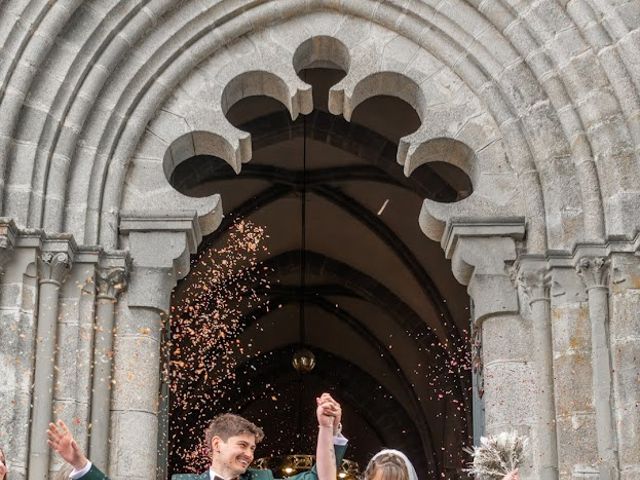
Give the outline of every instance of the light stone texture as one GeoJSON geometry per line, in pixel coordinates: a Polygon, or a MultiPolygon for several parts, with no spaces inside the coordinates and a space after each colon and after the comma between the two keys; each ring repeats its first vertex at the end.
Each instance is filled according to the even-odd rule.
{"type": "Polygon", "coordinates": [[[57,360],[62,363],[75,345],[66,343],[67,338],[61,337],[61,343],[58,343],[58,315],[63,305],[60,296],[61,286],[67,278],[72,264],[73,252],[71,242],[62,240],[53,242],[53,248],[40,254],[37,260],[37,266],[39,288],[38,305],[38,321],[36,330],[32,412],[30,441],[29,476],[35,478],[47,478],[50,460],[50,451],[45,435],[38,434],[47,429],[52,417],[55,413],[53,409],[53,394],[58,373],[56,369],[57,360]],[[60,350],[67,351],[58,356],[60,350]]]}
{"type": "Polygon", "coordinates": [[[553,285],[551,290],[554,379],[559,448],[559,470],[560,478],[576,478],[579,472],[598,476],[597,466],[598,462],[595,444],[584,445],[584,438],[595,438],[595,412],[593,402],[593,370],[591,362],[591,330],[586,293],[574,269],[570,268],[559,268],[553,270],[553,285]]]}
{"type": "Polygon", "coordinates": [[[640,306],[640,264],[636,255],[614,255],[612,259],[613,283],[611,294],[611,317],[610,326],[612,362],[615,366],[613,374],[615,413],[615,421],[617,429],[621,471],[628,479],[640,473],[640,453],[637,448],[640,431],[640,388],[640,361],[640,318],[638,314],[640,306]]]}
{"type": "Polygon", "coordinates": [[[35,271],[36,253],[34,248],[16,248],[2,278],[1,305],[0,352],[0,363],[5,381],[0,389],[1,403],[10,407],[0,409],[0,442],[16,454],[12,459],[12,473],[19,479],[25,479],[28,462],[29,423],[32,398],[31,387],[33,380],[35,328],[38,292],[35,271]]]}
{"type": "Polygon", "coordinates": [[[248,95],[267,95],[283,103],[293,118],[311,110],[311,88],[297,77],[296,68],[332,64],[348,73],[329,93],[329,111],[348,120],[358,104],[377,95],[393,95],[412,105],[422,122],[417,131],[401,139],[396,158],[408,176],[425,162],[442,161],[458,166],[473,180],[474,192],[462,201],[445,204],[425,199],[418,221],[426,236],[441,243],[456,278],[467,287],[473,302],[475,327],[482,329],[487,433],[513,428],[532,437],[533,447],[521,478],[531,480],[542,467],[559,479],[640,479],[640,316],[640,238],[640,8],[637,1],[540,0],[535,2],[494,0],[386,2],[360,0],[151,2],[6,0],[0,4],[0,209],[1,219],[0,362],[4,380],[0,386],[0,441],[11,453],[12,480],[43,480],[52,466],[44,443],[29,434],[29,421],[38,434],[54,413],[81,421],[74,428],[82,447],[89,445],[92,375],[87,363],[93,356],[94,324],[112,319],[116,327],[112,398],[99,400],[111,406],[101,436],[109,430],[108,470],[114,480],[156,478],[160,325],[169,307],[172,287],[189,271],[189,255],[221,224],[221,197],[190,198],[175,191],[168,180],[174,168],[193,154],[218,155],[239,172],[252,155],[250,135],[230,125],[225,112],[248,95]],[[96,264],[115,248],[131,255],[130,285],[111,310],[97,306],[95,286],[89,279],[96,264]],[[61,286],[38,285],[37,260],[53,241],[80,245],[77,254],[95,252],[95,260],[79,260],[61,286]],[[551,277],[548,306],[534,313],[515,279],[533,262],[551,277]],[[603,258],[611,269],[595,293],[574,270],[583,258],[603,258]],[[556,435],[557,466],[540,449],[556,435]],[[52,334],[50,345],[35,340],[38,327],[52,334]],[[530,351],[532,344],[551,346],[543,354],[530,351]],[[54,390],[52,352],[58,369],[54,390]]]}
{"type": "Polygon", "coordinates": [[[100,470],[104,471],[108,470],[110,409],[111,399],[115,379],[113,377],[114,339],[116,331],[115,324],[115,309],[118,295],[126,288],[126,284],[128,272],[127,257],[121,254],[110,256],[104,259],[92,278],[96,285],[96,310],[95,341],[91,359],[93,367],[93,378],[91,394],[91,438],[89,451],[93,462],[100,470]]]}

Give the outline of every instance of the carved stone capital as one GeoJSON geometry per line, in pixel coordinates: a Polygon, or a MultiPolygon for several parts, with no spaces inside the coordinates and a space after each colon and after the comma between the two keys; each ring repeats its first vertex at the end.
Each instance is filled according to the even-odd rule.
{"type": "Polygon", "coordinates": [[[587,288],[587,290],[594,288],[608,288],[609,268],[609,260],[603,257],[583,257],[578,260],[575,268],[577,273],[581,277],[587,288]]]}
{"type": "Polygon", "coordinates": [[[119,295],[127,288],[129,281],[129,277],[131,270],[131,258],[127,251],[119,250],[101,252],[99,261],[95,271],[95,281],[98,299],[105,299],[111,301],[115,301],[119,295]]]}
{"type": "Polygon", "coordinates": [[[530,306],[537,301],[549,301],[549,291],[551,284],[551,276],[549,270],[545,268],[539,268],[535,269],[526,269],[519,271],[516,280],[516,284],[522,291],[530,306]]]}
{"type": "Polygon", "coordinates": [[[13,221],[0,219],[0,275],[4,274],[4,267],[13,254],[14,247],[17,234],[17,230],[13,221]]]}
{"type": "Polygon", "coordinates": [[[4,266],[6,265],[13,254],[13,250],[14,246],[13,242],[5,236],[0,236],[0,275],[4,274],[4,266]]]}
{"type": "Polygon", "coordinates": [[[474,302],[475,321],[480,322],[489,316],[518,312],[519,308],[517,292],[510,279],[507,266],[517,259],[516,241],[522,238],[525,230],[524,223],[518,219],[496,219],[477,222],[461,219],[451,223],[443,240],[445,247],[445,256],[450,259],[454,276],[461,283],[468,286],[467,290],[474,302]]]}
{"type": "Polygon", "coordinates": [[[40,283],[54,283],[59,285],[63,283],[71,269],[72,263],[71,256],[66,252],[56,252],[46,251],[41,254],[38,260],[39,268],[40,283]]]}
{"type": "Polygon", "coordinates": [[[202,236],[197,219],[194,215],[188,212],[177,213],[173,216],[145,216],[123,212],[120,224],[120,233],[128,249],[132,259],[132,265],[128,290],[128,306],[133,307],[148,307],[167,312],[170,305],[170,293],[177,281],[188,273],[190,266],[190,255],[196,252],[202,236]]]}
{"type": "Polygon", "coordinates": [[[99,267],[96,273],[96,284],[98,292],[98,298],[104,298],[112,300],[115,300],[121,292],[125,290],[128,282],[128,271],[123,267],[99,267]]]}

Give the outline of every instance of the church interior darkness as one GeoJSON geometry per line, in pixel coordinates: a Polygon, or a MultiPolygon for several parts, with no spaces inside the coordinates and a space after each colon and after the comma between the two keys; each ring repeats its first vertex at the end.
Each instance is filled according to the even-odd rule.
{"type": "MultiPolygon", "coordinates": [[[[173,298],[173,311],[181,310],[198,267],[198,256],[224,245],[235,219],[243,219],[265,228],[267,252],[261,252],[259,260],[269,267],[267,292],[262,285],[249,285],[248,289],[262,289],[270,306],[243,316],[238,333],[243,352],[224,396],[216,398],[208,413],[233,410],[261,425],[266,435],[255,457],[314,452],[316,426],[314,396],[329,390],[344,406],[344,433],[351,441],[347,456],[363,468],[371,454],[388,445],[405,451],[412,459],[420,477],[444,473],[455,476],[465,461],[459,447],[470,444],[472,416],[468,294],[453,277],[440,246],[421,233],[417,219],[423,198],[449,202],[469,196],[471,180],[459,169],[437,161],[421,166],[407,179],[395,159],[399,139],[419,127],[419,117],[411,106],[395,97],[377,96],[360,104],[348,122],[327,112],[327,90],[345,74],[334,64],[321,64],[298,71],[301,78],[313,86],[314,111],[292,121],[286,108],[274,99],[262,96],[245,98],[231,107],[226,116],[232,124],[252,135],[253,158],[238,175],[221,158],[199,155],[180,164],[171,176],[171,184],[184,194],[197,197],[220,193],[225,213],[222,225],[204,240],[192,262],[192,272],[176,286],[173,298]],[[301,342],[300,307],[304,308],[304,345],[315,354],[316,367],[304,375],[293,369],[290,360],[301,342]],[[305,195],[304,247],[301,195],[305,195]]],[[[194,448],[208,419],[192,415],[187,426],[175,405],[169,408],[169,474],[184,471],[188,466],[179,452],[194,448]],[[193,435],[178,435],[188,428],[193,435]]],[[[208,392],[206,398],[216,397],[216,392],[208,392]]],[[[215,388],[224,388],[224,379],[215,388]]]]}

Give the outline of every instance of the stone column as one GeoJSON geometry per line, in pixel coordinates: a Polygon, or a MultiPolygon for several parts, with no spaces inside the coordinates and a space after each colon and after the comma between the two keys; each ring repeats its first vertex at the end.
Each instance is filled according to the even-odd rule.
{"type": "Polygon", "coordinates": [[[112,256],[105,258],[97,270],[96,275],[97,294],[96,301],[96,326],[94,351],[91,414],[90,457],[93,463],[102,471],[108,471],[110,409],[111,403],[113,346],[115,304],[120,293],[125,289],[127,280],[127,272],[126,259],[122,256],[112,256]]]}
{"type": "Polygon", "coordinates": [[[583,283],[576,272],[571,257],[550,259],[550,269],[553,280],[551,290],[551,303],[554,377],[559,476],[560,480],[596,480],[598,476],[598,456],[596,442],[595,410],[593,404],[591,333],[586,292],[583,283]]]}
{"type": "Polygon", "coordinates": [[[637,246],[634,253],[612,254],[610,258],[611,263],[610,318],[610,344],[612,357],[613,389],[615,404],[615,428],[617,435],[621,480],[636,480],[640,475],[640,449],[638,443],[640,436],[640,290],[640,258],[637,246]]]}
{"type": "Polygon", "coordinates": [[[535,368],[537,389],[536,418],[533,446],[537,460],[537,478],[541,480],[558,480],[558,463],[554,385],[552,334],[550,314],[550,298],[549,294],[550,280],[550,275],[547,269],[543,267],[532,267],[522,265],[517,281],[522,289],[530,309],[532,339],[533,361],[535,368]]]}
{"type": "MultiPolygon", "coordinates": [[[[530,436],[535,422],[530,403],[537,393],[530,379],[534,376],[530,354],[529,328],[520,315],[518,292],[508,271],[508,265],[517,259],[516,242],[524,236],[524,223],[517,219],[495,219],[474,223],[470,221],[449,222],[442,241],[446,257],[451,259],[453,273],[457,280],[466,285],[474,306],[473,326],[483,344],[475,346],[482,354],[475,368],[483,370],[484,384],[485,426],[487,434],[515,430],[524,435],[530,436]]],[[[537,459],[530,456],[521,470],[521,479],[526,480],[536,478],[533,472],[537,470],[537,459]]]]}
{"type": "Polygon", "coordinates": [[[164,218],[154,219],[123,216],[119,229],[123,235],[122,243],[127,245],[132,258],[132,264],[128,289],[122,295],[117,309],[114,369],[114,386],[111,415],[111,439],[109,476],[113,480],[147,480],[158,477],[163,479],[162,465],[158,465],[158,455],[167,439],[159,431],[159,399],[161,380],[160,348],[161,332],[166,320],[170,306],[171,294],[177,280],[188,273],[190,253],[194,253],[201,238],[195,218],[164,218]]]}
{"type": "Polygon", "coordinates": [[[28,233],[16,231],[15,244],[12,255],[4,266],[4,274],[1,278],[0,321],[0,372],[2,372],[2,383],[0,387],[0,404],[5,407],[0,409],[0,443],[11,456],[11,480],[25,480],[27,473],[29,458],[29,425],[31,412],[35,340],[35,329],[38,295],[36,266],[41,244],[41,233],[32,231],[28,233]]]}
{"type": "MultiPolygon", "coordinates": [[[[56,377],[54,390],[53,419],[62,419],[67,423],[82,451],[88,452],[88,445],[90,421],[91,391],[91,376],[93,360],[95,317],[95,271],[101,255],[101,248],[84,246],[74,254],[73,268],[60,290],[57,335],[56,377]]],[[[50,478],[64,466],[64,462],[59,455],[52,454],[49,466],[50,478]]]]}
{"type": "Polygon", "coordinates": [[[48,478],[49,448],[46,441],[46,429],[52,417],[54,374],[56,339],[59,294],[61,285],[70,271],[72,259],[71,251],[65,250],[49,250],[42,253],[39,259],[39,294],[35,365],[35,374],[33,392],[32,420],[30,442],[29,479],[34,480],[42,480],[48,478]]]}
{"type": "Polygon", "coordinates": [[[599,468],[600,480],[614,480],[619,478],[619,472],[615,429],[613,420],[612,401],[611,355],[609,345],[608,318],[608,261],[602,257],[583,257],[577,262],[576,269],[583,280],[587,288],[592,347],[593,386],[594,402],[596,417],[598,456],[600,461],[599,468]]]}
{"type": "MultiPolygon", "coordinates": [[[[0,409],[0,445],[4,446],[5,451],[11,448],[10,442],[12,436],[10,426],[12,422],[8,406],[14,402],[16,376],[13,357],[18,355],[16,345],[19,335],[16,323],[12,321],[14,316],[12,312],[5,309],[5,297],[0,304],[0,372],[3,372],[4,389],[0,387],[0,405],[5,407],[0,409]]],[[[5,266],[13,256],[17,230],[12,221],[8,219],[0,219],[0,280],[4,275],[5,266]]],[[[6,287],[2,284],[3,292],[6,287]]]]}

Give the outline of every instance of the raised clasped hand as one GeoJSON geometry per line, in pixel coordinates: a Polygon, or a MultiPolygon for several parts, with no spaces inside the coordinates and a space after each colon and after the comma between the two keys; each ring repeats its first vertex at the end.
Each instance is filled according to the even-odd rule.
{"type": "Polygon", "coordinates": [[[323,393],[320,397],[316,398],[317,406],[317,415],[319,426],[334,427],[334,432],[341,420],[341,408],[338,402],[333,399],[328,393],[323,393]]]}

